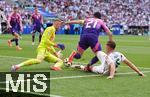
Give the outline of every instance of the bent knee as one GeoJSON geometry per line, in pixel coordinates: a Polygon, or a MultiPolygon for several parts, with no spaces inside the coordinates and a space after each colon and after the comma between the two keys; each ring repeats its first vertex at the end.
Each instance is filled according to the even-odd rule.
{"type": "Polygon", "coordinates": [[[37,63],[39,64],[43,61],[42,60],[37,59],[37,63]]]}
{"type": "Polygon", "coordinates": [[[105,55],[107,54],[102,51],[97,51],[96,54],[98,56],[107,56],[105,55]]]}
{"type": "Polygon", "coordinates": [[[53,63],[63,63],[63,60],[59,59],[55,62],[53,63]]]}

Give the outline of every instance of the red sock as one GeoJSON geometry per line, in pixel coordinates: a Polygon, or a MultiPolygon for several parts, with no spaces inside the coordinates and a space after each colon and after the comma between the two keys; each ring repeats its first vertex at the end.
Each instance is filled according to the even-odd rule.
{"type": "Polygon", "coordinates": [[[76,56],[76,51],[73,51],[69,57],[69,62],[72,62],[74,58],[75,54],[76,56]]]}

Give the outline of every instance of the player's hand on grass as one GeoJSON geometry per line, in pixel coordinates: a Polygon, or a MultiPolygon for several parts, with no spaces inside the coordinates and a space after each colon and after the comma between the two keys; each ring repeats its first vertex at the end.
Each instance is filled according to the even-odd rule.
{"type": "Polygon", "coordinates": [[[65,49],[65,45],[63,44],[57,44],[56,47],[62,49],[60,50],[64,50],[65,49]]]}
{"type": "Polygon", "coordinates": [[[108,76],[107,79],[113,79],[115,77],[113,76],[108,76]]]}

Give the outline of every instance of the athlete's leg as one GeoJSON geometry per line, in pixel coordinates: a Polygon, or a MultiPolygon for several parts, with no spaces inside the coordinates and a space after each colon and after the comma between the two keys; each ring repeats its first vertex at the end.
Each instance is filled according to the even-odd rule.
{"type": "Polygon", "coordinates": [[[40,44],[41,40],[43,32],[41,31],[41,27],[38,28],[39,36],[39,42],[40,44]]]}
{"type": "Polygon", "coordinates": [[[100,66],[91,66],[91,72],[102,74],[104,73],[104,66],[102,65],[98,65],[100,66]]]}
{"type": "Polygon", "coordinates": [[[11,71],[15,71],[19,69],[20,67],[27,66],[35,64],[40,64],[45,57],[45,49],[39,49],[38,51],[37,58],[33,59],[30,59],[23,62],[17,65],[13,65],[11,69],[13,70],[11,71]]]}
{"type": "Polygon", "coordinates": [[[41,42],[42,34],[42,32],[40,32],[39,37],[39,44],[41,42]]]}
{"type": "Polygon", "coordinates": [[[101,51],[102,49],[102,48],[99,42],[98,43],[98,38],[94,37],[96,38],[92,37],[92,41],[93,39],[92,43],[90,40],[89,43],[92,50],[95,54],[96,56],[93,58],[92,59],[90,63],[89,61],[89,65],[93,65],[94,64],[99,60],[101,62],[101,64],[104,64],[106,55],[105,53],[101,51]],[[98,60],[97,60],[97,59],[98,59],[98,60]]]}
{"type": "Polygon", "coordinates": [[[102,64],[104,64],[106,60],[107,55],[103,52],[101,51],[97,51],[96,55],[99,60],[101,63],[102,64]]]}
{"type": "Polygon", "coordinates": [[[12,42],[16,41],[15,40],[15,38],[8,40],[8,46],[11,47],[12,47],[12,42]]]}
{"type": "Polygon", "coordinates": [[[84,71],[98,73],[103,74],[104,70],[104,66],[103,65],[95,66],[89,66],[89,67],[81,65],[72,65],[71,68],[73,68],[80,69],[84,71]]]}
{"type": "Polygon", "coordinates": [[[96,57],[98,56],[94,56],[88,64],[88,66],[91,66],[99,61],[100,60],[96,57]]]}
{"type": "Polygon", "coordinates": [[[34,45],[35,37],[36,30],[33,30],[32,35],[32,45],[34,45]]]}
{"type": "MultiPolygon", "coordinates": [[[[12,42],[15,42],[16,40],[15,36],[14,38],[8,40],[8,46],[11,47],[12,47],[12,42]]],[[[13,28],[11,28],[10,27],[9,32],[11,32],[14,37],[14,33],[15,33],[13,28]]]]}
{"type": "Polygon", "coordinates": [[[17,34],[16,31],[14,34],[16,47],[17,50],[22,50],[22,48],[20,48],[19,43],[20,36],[18,32],[17,34]]]}
{"type": "Polygon", "coordinates": [[[8,44],[11,48],[12,46],[12,42],[15,42],[16,46],[17,51],[18,50],[22,50],[23,49],[19,47],[19,43],[18,42],[20,37],[19,32],[19,30],[14,29],[16,28],[11,28],[10,30],[12,34],[12,35],[15,37],[9,40],[8,39],[8,44]],[[18,32],[18,33],[17,34],[17,32],[18,32]]]}
{"type": "Polygon", "coordinates": [[[73,51],[69,57],[68,59],[69,63],[73,63],[72,62],[74,58],[76,59],[80,59],[85,50],[90,46],[88,45],[86,37],[84,35],[83,37],[81,36],[77,49],[77,51],[73,51]]]}
{"type": "Polygon", "coordinates": [[[61,68],[63,65],[63,61],[59,58],[58,58],[50,53],[47,53],[45,59],[44,60],[48,62],[55,63],[55,65],[50,68],[53,70],[61,70],[61,68]]]}
{"type": "Polygon", "coordinates": [[[84,53],[84,49],[82,49],[79,45],[77,48],[77,51],[73,50],[75,51],[72,51],[71,55],[69,56],[69,60],[73,61],[74,57],[76,59],[80,59],[83,53],[84,53]]]}

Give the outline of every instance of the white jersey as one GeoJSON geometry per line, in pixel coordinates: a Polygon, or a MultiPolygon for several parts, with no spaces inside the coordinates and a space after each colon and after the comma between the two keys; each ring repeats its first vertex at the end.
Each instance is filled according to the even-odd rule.
{"type": "Polygon", "coordinates": [[[121,53],[119,52],[113,52],[108,55],[113,61],[116,66],[117,68],[119,64],[120,66],[120,63],[126,59],[126,57],[121,53]]]}
{"type": "Polygon", "coordinates": [[[105,61],[104,64],[102,64],[98,66],[93,66],[92,71],[96,73],[104,74],[108,74],[109,72],[109,65],[113,62],[116,66],[117,69],[118,65],[121,65],[119,64],[127,58],[121,53],[119,52],[113,52],[111,53],[108,55],[107,56],[104,52],[103,55],[103,57],[105,61]]]}
{"type": "Polygon", "coordinates": [[[0,23],[5,22],[7,20],[5,15],[3,11],[0,10],[0,23]]]}
{"type": "Polygon", "coordinates": [[[6,21],[6,18],[4,12],[0,10],[0,35],[2,32],[2,28],[1,23],[6,21]]]}

